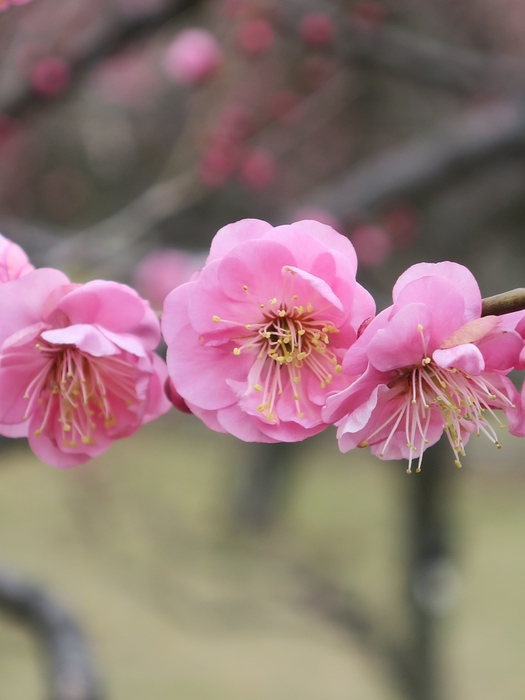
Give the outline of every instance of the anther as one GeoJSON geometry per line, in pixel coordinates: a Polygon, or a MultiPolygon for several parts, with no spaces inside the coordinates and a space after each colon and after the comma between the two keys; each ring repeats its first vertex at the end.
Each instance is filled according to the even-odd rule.
{"type": "Polygon", "coordinates": [[[212,318],[212,319],[215,323],[219,323],[221,320],[219,316],[215,315],[212,318]]]}

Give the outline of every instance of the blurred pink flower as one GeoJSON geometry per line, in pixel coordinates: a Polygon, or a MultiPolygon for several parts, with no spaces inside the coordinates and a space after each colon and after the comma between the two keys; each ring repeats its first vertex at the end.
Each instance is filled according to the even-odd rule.
{"type": "Polygon", "coordinates": [[[259,18],[246,21],[239,30],[238,40],[241,47],[247,54],[260,54],[265,52],[273,46],[275,39],[275,31],[271,24],[265,19],[259,18]]]}
{"type": "Polygon", "coordinates": [[[24,250],[19,246],[0,234],[0,284],[3,284],[11,280],[15,280],[34,270],[34,266],[30,263],[24,250]]]}
{"type": "Polygon", "coordinates": [[[367,224],[357,227],[352,233],[350,237],[355,248],[359,259],[362,264],[368,267],[377,267],[384,263],[392,251],[392,241],[388,231],[381,227],[367,224]]]}
{"type": "Polygon", "coordinates": [[[326,428],[321,417],[321,410],[330,389],[341,389],[348,383],[341,373],[341,360],[346,349],[355,341],[358,328],[367,317],[373,315],[375,307],[372,297],[355,280],[357,261],[353,247],[347,239],[325,225],[312,221],[304,221],[275,228],[260,220],[243,220],[225,227],[216,234],[206,264],[196,278],[172,291],[166,299],[162,321],[163,333],[168,347],[167,358],[169,373],[175,390],[184,400],[190,410],[216,431],[230,433],[246,441],[299,441],[326,428]]]}
{"type": "Polygon", "coordinates": [[[182,250],[170,249],[158,249],[146,256],[137,267],[134,274],[134,284],[140,295],[148,300],[154,309],[161,310],[166,296],[175,288],[184,283],[189,281],[193,274],[203,266],[205,261],[205,254],[191,253],[182,250]]]}
{"type": "Polygon", "coordinates": [[[0,287],[0,303],[2,310],[0,325],[0,432],[12,436],[28,435],[30,448],[45,462],[59,468],[80,464],[104,452],[114,440],[132,434],[143,424],[166,412],[170,406],[163,390],[167,375],[164,363],[153,351],[160,339],[159,322],[154,312],[131,288],[114,282],[94,281],[81,285],[72,283],[58,270],[38,269],[0,287]]]}
{"type": "Polygon", "coordinates": [[[265,189],[271,185],[275,179],[277,168],[276,163],[272,156],[265,150],[261,148],[255,148],[248,152],[240,167],[240,181],[247,189],[255,191],[260,191],[265,189]]]}
{"type": "Polygon", "coordinates": [[[69,83],[71,78],[71,71],[69,65],[63,58],[48,56],[39,60],[32,69],[30,75],[30,79],[31,85],[34,91],[46,97],[52,97],[63,91],[69,83]]]}
{"type": "Polygon", "coordinates": [[[168,76],[177,82],[188,85],[200,84],[216,72],[221,62],[221,49],[215,37],[207,30],[196,28],[181,31],[170,44],[164,58],[164,67],[168,76]]]}
{"type": "Polygon", "coordinates": [[[11,6],[19,5],[23,5],[26,4],[32,0],[0,0],[0,11],[6,10],[7,9],[11,6]]]}
{"type": "Polygon", "coordinates": [[[313,46],[322,46],[331,43],[335,35],[335,26],[333,20],[326,14],[322,12],[313,12],[306,15],[300,22],[299,31],[301,37],[304,42],[313,46]]]}
{"type": "Polygon", "coordinates": [[[523,344],[521,336],[497,316],[481,317],[481,296],[475,279],[465,267],[450,261],[436,264],[423,263],[412,266],[398,280],[393,289],[393,305],[382,312],[363,329],[357,341],[346,353],[342,370],[353,381],[350,386],[329,397],[323,415],[325,421],[336,421],[340,449],[344,452],[356,447],[370,446],[373,453],[383,459],[407,458],[409,473],[416,458],[419,472],[424,451],[445,433],[452,448],[457,466],[461,466],[460,457],[471,434],[483,432],[496,446],[500,447],[495,431],[486,417],[498,409],[506,413],[513,427],[516,423],[518,393],[506,375],[517,363],[523,344]]]}

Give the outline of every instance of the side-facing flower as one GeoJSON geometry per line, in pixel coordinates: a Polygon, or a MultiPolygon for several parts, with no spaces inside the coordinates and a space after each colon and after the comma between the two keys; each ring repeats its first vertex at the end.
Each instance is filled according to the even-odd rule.
{"type": "Polygon", "coordinates": [[[0,287],[0,424],[0,433],[27,435],[31,449],[45,462],[58,467],[67,467],[82,463],[104,452],[115,439],[130,435],[144,423],[166,412],[170,406],[162,390],[168,374],[164,364],[153,352],[160,339],[159,321],[149,305],[127,286],[110,281],[93,281],[82,285],[72,284],[64,274],[54,269],[39,269],[0,287]]]}
{"type": "Polygon", "coordinates": [[[496,446],[500,447],[495,431],[487,417],[491,416],[500,423],[493,410],[501,409],[513,422],[518,393],[506,375],[517,363],[523,344],[521,336],[500,318],[493,316],[481,317],[481,296],[475,279],[465,267],[450,261],[436,264],[423,263],[410,267],[399,279],[393,289],[393,305],[378,315],[366,328],[344,357],[343,370],[353,381],[347,388],[328,398],[323,417],[337,424],[340,450],[344,452],[356,447],[370,446],[374,454],[384,459],[408,459],[408,472],[416,458],[419,472],[424,450],[445,433],[453,450],[456,465],[461,466],[460,459],[470,435],[484,433],[496,446]]]}
{"type": "Polygon", "coordinates": [[[358,329],[363,320],[374,314],[375,306],[371,296],[355,280],[357,261],[352,243],[328,226],[314,221],[303,221],[275,228],[260,220],[243,220],[225,227],[216,234],[206,264],[196,278],[170,293],[165,302],[162,324],[167,347],[167,364],[173,387],[190,409],[212,429],[233,434],[243,440],[267,442],[301,440],[324,429],[321,410],[329,390],[343,388],[348,382],[342,375],[341,361],[346,349],[355,341],[358,329]]]}

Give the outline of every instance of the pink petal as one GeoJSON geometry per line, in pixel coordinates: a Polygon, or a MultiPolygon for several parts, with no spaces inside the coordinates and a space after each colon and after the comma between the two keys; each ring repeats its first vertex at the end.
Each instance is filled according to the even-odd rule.
{"type": "MultiPolygon", "coordinates": [[[[349,239],[335,231],[332,227],[314,220],[304,220],[292,223],[289,227],[292,230],[306,233],[316,238],[320,241],[327,247],[340,253],[350,262],[354,277],[357,270],[357,256],[354,248],[349,239]]],[[[279,227],[275,230],[279,230],[285,227],[279,227]]]]}
{"type": "MultiPolygon", "coordinates": [[[[239,244],[231,253],[220,262],[217,275],[217,281],[224,294],[229,298],[238,302],[245,303],[251,299],[254,308],[261,303],[267,304],[275,297],[280,301],[283,279],[282,268],[286,266],[293,266],[296,262],[295,257],[289,248],[273,241],[257,240],[247,243],[239,244]]],[[[197,283],[201,283],[205,268],[197,283]]]]}
{"type": "Polygon", "coordinates": [[[98,329],[91,325],[83,324],[77,324],[62,328],[47,330],[42,333],[42,338],[48,342],[57,345],[69,345],[78,347],[81,350],[95,357],[101,357],[109,355],[115,355],[119,353],[119,348],[112,342],[105,337],[98,329]]]}
{"type": "Polygon", "coordinates": [[[56,287],[65,284],[69,284],[68,278],[62,273],[57,270],[41,268],[7,284],[0,285],[0,307],[3,311],[0,315],[0,343],[17,331],[26,327],[42,321],[42,310],[47,298],[56,287]]]}
{"type": "Polygon", "coordinates": [[[475,376],[480,374],[485,368],[485,364],[483,356],[479,349],[473,344],[468,343],[445,349],[439,349],[435,350],[432,356],[433,360],[441,367],[445,369],[454,368],[461,370],[467,374],[475,376]]]}
{"type": "Polygon", "coordinates": [[[186,326],[168,347],[167,356],[168,371],[176,389],[187,402],[208,410],[216,410],[235,403],[235,395],[226,382],[228,378],[239,381],[245,379],[255,359],[250,353],[242,353],[238,356],[233,354],[233,344],[229,344],[227,348],[205,347],[200,342],[200,336],[190,326],[186,326]]]}
{"type": "Polygon", "coordinates": [[[72,324],[97,324],[115,332],[131,332],[140,338],[144,346],[148,349],[154,349],[160,341],[160,328],[158,318],[147,302],[139,297],[136,291],[126,285],[110,281],[97,280],[87,283],[75,289],[65,296],[58,304],[58,308],[66,314],[72,324]]]}
{"type": "Polygon", "coordinates": [[[495,316],[488,316],[476,319],[465,324],[455,331],[441,343],[441,348],[450,348],[465,343],[472,343],[482,338],[493,330],[500,323],[500,319],[495,316]]]}
{"type": "Polygon", "coordinates": [[[499,327],[494,334],[486,336],[477,345],[483,355],[487,369],[507,372],[514,368],[518,367],[520,354],[523,348],[523,341],[520,335],[515,331],[507,331],[499,332],[499,327]]]}
{"type": "Polygon", "coordinates": [[[425,333],[430,332],[429,341],[430,351],[441,346],[442,342],[461,326],[465,320],[465,304],[464,299],[456,287],[448,280],[443,277],[436,276],[432,277],[427,276],[415,279],[402,288],[397,296],[394,306],[394,311],[407,305],[413,303],[425,304],[430,313],[430,327],[425,328],[425,333]]]}
{"type": "Polygon", "coordinates": [[[211,245],[210,252],[206,262],[207,265],[214,260],[221,259],[237,245],[242,242],[259,238],[263,236],[265,232],[272,230],[272,226],[268,223],[257,219],[245,219],[240,221],[230,224],[220,229],[214,237],[211,245]]]}
{"type": "Polygon", "coordinates": [[[399,277],[393,289],[393,300],[395,305],[402,290],[411,282],[422,277],[437,276],[444,278],[450,281],[464,299],[465,308],[463,323],[481,316],[481,296],[478,285],[473,275],[465,266],[452,262],[447,261],[438,263],[420,263],[412,266],[399,277]]]}
{"type": "Polygon", "coordinates": [[[152,368],[152,375],[150,380],[146,407],[142,422],[144,424],[156,419],[170,410],[172,404],[166,395],[164,389],[168,376],[167,368],[165,362],[157,355],[153,353],[151,358],[152,368]]]}
{"type": "Polygon", "coordinates": [[[263,424],[258,418],[250,416],[245,413],[236,404],[219,410],[217,414],[217,418],[221,426],[225,431],[246,442],[258,442],[273,443],[279,441],[263,433],[260,428],[263,424]]]}
{"type": "Polygon", "coordinates": [[[414,365],[420,365],[423,359],[428,353],[428,348],[431,323],[429,311],[425,305],[413,303],[402,308],[390,321],[386,327],[378,330],[370,341],[367,350],[369,360],[374,367],[382,372],[414,365]]]}

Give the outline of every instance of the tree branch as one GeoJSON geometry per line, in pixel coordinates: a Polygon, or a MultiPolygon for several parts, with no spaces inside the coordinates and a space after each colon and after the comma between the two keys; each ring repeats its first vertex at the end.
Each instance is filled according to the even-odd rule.
{"type": "Polygon", "coordinates": [[[458,170],[513,149],[525,147],[525,120],[522,104],[515,102],[502,102],[468,112],[469,113],[438,126],[435,131],[425,136],[417,137],[369,159],[331,185],[323,187],[284,211],[281,220],[289,220],[295,210],[306,206],[324,208],[342,219],[351,218],[389,198],[408,197],[421,194],[437,185],[458,170]]]}
{"type": "Polygon", "coordinates": [[[38,587],[21,579],[4,569],[0,569],[0,608],[5,612],[16,617],[30,626],[36,632],[42,643],[47,660],[48,692],[49,700],[102,700],[103,696],[98,679],[87,651],[83,635],[78,625],[58,600],[38,587]]]}
{"type": "Polygon", "coordinates": [[[447,45],[429,37],[424,37],[404,29],[387,25],[367,28],[350,23],[341,28],[341,37],[338,47],[342,55],[352,60],[394,71],[402,76],[422,81],[427,85],[435,85],[462,92],[488,92],[493,94],[506,95],[515,93],[523,83],[523,72],[525,65],[523,61],[503,56],[495,58],[469,49],[447,45]]]}
{"type": "Polygon", "coordinates": [[[495,315],[501,315],[518,311],[525,310],[525,288],[518,288],[506,292],[482,299],[482,316],[495,315]]]}

